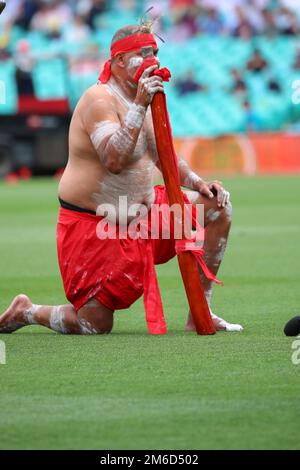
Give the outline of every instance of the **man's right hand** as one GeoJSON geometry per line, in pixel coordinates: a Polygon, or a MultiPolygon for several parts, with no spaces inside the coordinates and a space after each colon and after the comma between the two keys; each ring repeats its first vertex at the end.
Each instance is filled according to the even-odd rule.
{"type": "Polygon", "coordinates": [[[145,69],[138,82],[137,94],[135,99],[135,103],[142,106],[147,107],[151,102],[155,93],[160,92],[164,92],[163,81],[161,77],[155,75],[151,76],[150,75],[154,70],[158,68],[158,65],[154,65],[145,69]]]}

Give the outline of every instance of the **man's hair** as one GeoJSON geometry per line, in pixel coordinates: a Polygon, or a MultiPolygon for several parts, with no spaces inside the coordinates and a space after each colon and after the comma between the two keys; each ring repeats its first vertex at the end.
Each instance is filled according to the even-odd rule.
{"type": "MultiPolygon", "coordinates": [[[[112,45],[118,41],[124,38],[129,37],[136,34],[147,34],[151,33],[152,27],[153,22],[148,21],[139,25],[128,25],[123,27],[118,30],[117,30],[112,39],[111,44],[112,45]]],[[[116,58],[112,58],[111,63],[114,64],[116,58]]]]}
{"type": "Polygon", "coordinates": [[[118,41],[129,36],[137,34],[147,34],[151,33],[152,27],[153,22],[148,21],[140,25],[130,25],[120,28],[114,35],[112,39],[111,44],[113,44],[118,41]]]}

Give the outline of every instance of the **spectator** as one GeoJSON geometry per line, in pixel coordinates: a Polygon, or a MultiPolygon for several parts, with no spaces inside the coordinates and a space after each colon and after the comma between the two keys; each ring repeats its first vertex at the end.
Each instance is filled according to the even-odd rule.
{"type": "Polygon", "coordinates": [[[45,33],[51,38],[56,38],[60,37],[63,27],[71,20],[72,16],[72,12],[70,7],[61,0],[40,0],[40,7],[33,17],[31,23],[31,28],[45,33]]]}
{"type": "Polygon", "coordinates": [[[296,52],[296,56],[293,64],[293,69],[296,70],[300,70],[300,47],[299,47],[296,52]]]}
{"type": "Polygon", "coordinates": [[[2,29],[0,26],[0,49],[5,50],[8,52],[9,45],[11,37],[12,24],[6,23],[2,26],[2,29]]]}
{"type": "Polygon", "coordinates": [[[282,89],[279,83],[274,79],[276,78],[270,77],[267,82],[267,89],[270,91],[281,94],[282,89]]]}
{"type": "Polygon", "coordinates": [[[204,85],[195,80],[194,75],[192,70],[189,70],[184,78],[180,80],[177,80],[175,83],[176,88],[180,96],[182,96],[188,93],[206,91],[207,87],[204,85]]]}
{"type": "Polygon", "coordinates": [[[21,3],[16,19],[15,24],[21,27],[27,31],[30,27],[31,22],[33,17],[38,11],[38,2],[35,0],[25,0],[21,3]]]}
{"type": "Polygon", "coordinates": [[[34,96],[34,89],[32,75],[32,71],[34,66],[34,62],[33,58],[31,54],[30,47],[29,43],[25,40],[20,40],[17,45],[16,53],[14,58],[16,67],[16,80],[18,92],[19,97],[26,96],[34,96]]]}
{"type": "Polygon", "coordinates": [[[90,27],[90,28],[95,30],[96,28],[96,23],[95,21],[97,17],[101,15],[107,11],[108,7],[106,0],[92,0],[91,6],[87,15],[87,23],[90,27]]]}
{"type": "Polygon", "coordinates": [[[232,86],[230,90],[231,93],[241,95],[246,95],[247,93],[247,87],[245,82],[242,77],[240,72],[236,69],[232,69],[231,72],[231,74],[233,82],[232,86]]]}
{"type": "Polygon", "coordinates": [[[70,23],[65,29],[63,35],[63,39],[64,39],[69,42],[74,42],[74,43],[83,41],[87,40],[90,36],[91,35],[91,31],[90,27],[86,24],[84,19],[81,15],[75,14],[74,18],[72,19],[70,23]]]}
{"type": "Polygon", "coordinates": [[[194,0],[169,0],[170,6],[171,11],[176,13],[178,12],[187,11],[188,9],[192,9],[196,4],[197,2],[194,0]]]}
{"type": "Polygon", "coordinates": [[[280,34],[292,36],[297,35],[299,32],[299,28],[296,17],[295,16],[289,9],[285,7],[281,7],[277,13],[275,17],[275,22],[277,29],[278,30],[280,34]]]}
{"type": "Polygon", "coordinates": [[[233,35],[241,38],[245,40],[247,40],[251,39],[254,34],[254,29],[251,24],[241,7],[237,6],[236,8],[236,12],[238,20],[238,23],[236,27],[233,32],[233,35]]]}
{"type": "Polygon", "coordinates": [[[248,99],[245,99],[242,104],[242,107],[244,111],[245,121],[245,130],[248,131],[257,131],[260,129],[261,125],[260,120],[258,116],[253,109],[248,99]]]}
{"type": "Polygon", "coordinates": [[[0,44],[0,62],[4,62],[12,57],[11,56],[11,55],[8,50],[4,47],[3,48],[0,44]]]}
{"type": "Polygon", "coordinates": [[[272,37],[276,35],[277,33],[277,29],[276,27],[274,15],[272,11],[266,8],[262,10],[262,15],[264,19],[264,28],[262,32],[266,35],[270,37],[272,37]]]}
{"type": "Polygon", "coordinates": [[[259,73],[265,70],[268,66],[268,64],[261,54],[258,49],[254,49],[253,55],[247,63],[247,67],[246,65],[247,70],[255,73],[259,73]]]}
{"type": "Polygon", "coordinates": [[[241,6],[242,15],[244,21],[245,17],[252,29],[252,32],[256,34],[261,34],[265,27],[265,19],[262,10],[263,10],[261,6],[257,0],[245,0],[241,6]]]}
{"type": "MultiPolygon", "coordinates": [[[[119,0],[118,3],[119,8],[125,13],[136,13],[138,6],[137,8],[137,3],[142,3],[138,0],[119,0]]],[[[144,2],[145,1],[141,2],[144,3],[144,2]]]]}
{"type": "MultiPolygon", "coordinates": [[[[101,69],[101,52],[97,44],[90,44],[88,48],[85,53],[79,56],[71,57],[69,63],[69,70],[71,74],[85,76],[85,75],[98,74],[101,69]]],[[[103,56],[102,61],[104,64],[104,58],[103,56]]]]}
{"type": "Polygon", "coordinates": [[[194,36],[198,33],[197,16],[194,9],[182,9],[181,13],[175,18],[175,21],[171,31],[171,40],[176,41],[181,41],[189,39],[194,36]]]}
{"type": "Polygon", "coordinates": [[[221,34],[224,30],[224,25],[222,17],[220,13],[214,8],[210,8],[205,11],[203,15],[201,15],[199,20],[198,22],[199,28],[203,33],[214,34],[221,34]]]}

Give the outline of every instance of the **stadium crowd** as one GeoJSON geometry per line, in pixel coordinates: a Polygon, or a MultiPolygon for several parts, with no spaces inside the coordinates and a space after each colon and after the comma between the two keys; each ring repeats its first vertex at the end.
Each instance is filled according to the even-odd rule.
{"type": "MultiPolygon", "coordinates": [[[[263,130],[263,126],[254,116],[246,78],[248,73],[262,77],[265,82],[264,89],[278,96],[283,93],[282,84],[274,75],[272,67],[268,59],[255,43],[255,38],[294,38],[296,42],[300,34],[300,0],[122,0],[118,1],[98,0],[9,0],[5,12],[0,18],[0,62],[13,59],[16,67],[17,90],[19,95],[31,95],[35,93],[35,84],[32,76],[34,69],[40,60],[46,60],[56,55],[63,58],[67,65],[68,74],[80,76],[96,76],[107,53],[108,42],[115,28],[114,17],[118,28],[121,20],[136,22],[149,10],[148,17],[157,19],[155,31],[168,45],[179,44],[178,48],[194,39],[207,36],[213,38],[235,38],[242,43],[251,44],[251,53],[241,67],[232,65],[225,72],[231,80],[230,86],[222,86],[222,91],[240,99],[240,106],[247,118],[244,130],[263,130]],[[58,48],[50,51],[44,46],[39,52],[38,48],[32,49],[32,44],[27,38],[33,34],[39,34],[54,44],[68,44],[63,53],[58,48]]],[[[177,73],[171,86],[176,91],[179,99],[189,94],[206,95],[211,89],[211,84],[201,80],[201,76],[195,76],[188,63],[185,71],[177,73]]],[[[300,71],[300,48],[297,42],[293,45],[294,51],[293,61],[289,67],[291,71],[300,71]]],[[[87,82],[82,82],[82,89],[77,91],[77,95],[84,90],[87,82]]],[[[71,108],[76,102],[77,96],[71,102],[71,108]]]]}
{"type": "Polygon", "coordinates": [[[1,21],[8,28],[13,24],[18,25],[27,30],[39,30],[54,38],[61,37],[82,39],[89,35],[96,27],[96,18],[117,7],[120,16],[129,12],[137,16],[143,14],[147,9],[153,7],[154,15],[161,15],[160,28],[174,40],[183,40],[202,33],[228,35],[248,39],[258,34],[274,35],[278,34],[289,35],[299,35],[300,4],[299,0],[144,0],[121,0],[117,2],[105,0],[10,0],[7,5],[6,12],[1,21]]]}

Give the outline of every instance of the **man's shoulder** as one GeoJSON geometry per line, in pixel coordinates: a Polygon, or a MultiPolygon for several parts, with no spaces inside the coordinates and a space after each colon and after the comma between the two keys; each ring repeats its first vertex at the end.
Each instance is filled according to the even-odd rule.
{"type": "Polygon", "coordinates": [[[116,104],[114,100],[114,97],[105,86],[100,83],[90,86],[82,96],[78,103],[74,113],[75,114],[79,115],[81,120],[85,126],[91,126],[95,121],[99,121],[107,119],[107,115],[111,116],[116,108],[116,104]]]}
{"type": "Polygon", "coordinates": [[[107,87],[99,82],[98,83],[93,85],[89,88],[86,91],[83,95],[81,99],[84,104],[87,105],[94,103],[99,103],[99,105],[103,104],[104,106],[107,104],[111,104],[114,99],[114,98],[111,93],[107,90],[107,87]]]}

